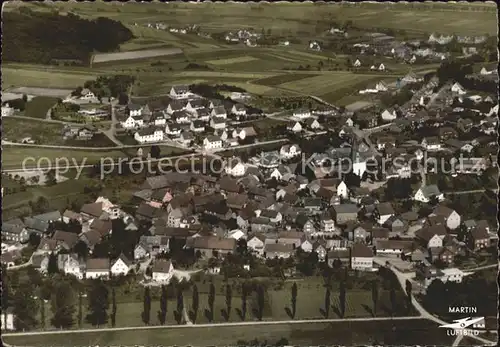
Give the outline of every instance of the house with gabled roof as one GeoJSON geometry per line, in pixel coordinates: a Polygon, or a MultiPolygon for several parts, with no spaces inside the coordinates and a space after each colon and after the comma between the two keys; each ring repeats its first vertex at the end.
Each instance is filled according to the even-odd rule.
{"type": "Polygon", "coordinates": [[[105,258],[91,258],[86,260],[86,267],[85,278],[88,279],[105,278],[109,278],[110,264],[109,259],[105,258]]]}
{"type": "Polygon", "coordinates": [[[110,270],[112,276],[127,275],[132,268],[132,262],[125,257],[125,256],[122,252],[118,258],[113,261],[110,270]]]}
{"type": "Polygon", "coordinates": [[[172,98],[177,99],[182,99],[187,98],[190,94],[188,86],[183,85],[180,85],[176,86],[172,86],[169,94],[172,98]]]}
{"type": "Polygon", "coordinates": [[[168,282],[172,277],[174,273],[174,269],[172,263],[169,261],[161,259],[159,259],[154,262],[152,270],[152,277],[153,281],[158,282],[168,282]]]}
{"type": "Polygon", "coordinates": [[[372,248],[360,243],[357,243],[352,246],[350,250],[350,263],[351,269],[356,270],[362,270],[364,271],[373,269],[373,252],[372,248]]]}
{"type": "Polygon", "coordinates": [[[88,220],[90,219],[99,218],[102,214],[103,212],[102,203],[90,203],[88,204],[84,204],[80,210],[80,213],[84,219],[88,220]]]}
{"type": "Polygon", "coordinates": [[[425,186],[421,186],[414,196],[414,200],[425,203],[428,203],[432,197],[435,197],[440,201],[444,200],[444,195],[440,191],[437,185],[423,185],[425,186]]]}

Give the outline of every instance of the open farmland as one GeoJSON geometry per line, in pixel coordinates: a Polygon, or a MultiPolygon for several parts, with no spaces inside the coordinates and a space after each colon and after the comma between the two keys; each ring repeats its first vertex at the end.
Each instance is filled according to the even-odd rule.
{"type": "MultiPolygon", "coordinates": [[[[37,96],[27,103],[23,116],[36,118],[45,119],[48,111],[57,103],[58,99],[53,97],[37,96]]],[[[21,124],[21,120],[16,120],[20,122],[21,124]]]]}
{"type": "Polygon", "coordinates": [[[104,16],[130,23],[164,21],[166,16],[170,17],[172,24],[180,26],[185,24],[202,23],[205,30],[216,31],[248,27],[252,27],[257,30],[268,29],[277,34],[286,34],[290,31],[312,31],[318,23],[341,22],[351,20],[360,28],[391,28],[423,33],[438,32],[446,34],[497,34],[496,5],[485,3],[478,4],[464,3],[460,4],[440,3],[416,3],[408,4],[400,3],[379,5],[370,3],[342,4],[317,3],[313,5],[306,3],[254,3],[250,4],[234,3],[171,3],[167,4],[153,3],[143,7],[138,4],[128,4],[130,11],[121,11],[122,4],[97,2],[90,4],[63,3],[59,2],[46,7],[48,11],[53,7],[90,17],[104,16]],[[219,20],[223,17],[224,21],[219,20]]]}
{"type": "Polygon", "coordinates": [[[347,72],[332,72],[316,76],[285,83],[278,85],[277,88],[294,91],[309,95],[323,96],[324,95],[330,95],[338,90],[343,90],[345,93],[354,92],[363,85],[369,85],[383,79],[372,75],[355,74],[347,72]]]}
{"type": "Polygon", "coordinates": [[[113,61],[128,60],[144,59],[165,56],[178,54],[182,54],[182,50],[178,48],[170,48],[166,49],[155,49],[136,51],[112,53],[95,54],[92,59],[92,64],[109,62],[113,61]]]}
{"type": "Polygon", "coordinates": [[[274,86],[290,82],[298,81],[306,78],[310,78],[318,75],[312,74],[300,74],[288,73],[290,74],[279,75],[261,79],[255,80],[252,83],[259,84],[266,86],[274,86]]]}
{"type": "Polygon", "coordinates": [[[251,62],[259,59],[251,56],[242,56],[240,57],[223,59],[209,60],[205,62],[212,65],[229,65],[238,63],[242,63],[251,62]]]}
{"type": "Polygon", "coordinates": [[[66,89],[48,88],[26,87],[19,87],[10,90],[11,93],[19,94],[23,94],[41,97],[56,98],[63,98],[69,95],[72,91],[72,89],[66,89]]]}
{"type": "Polygon", "coordinates": [[[24,69],[11,68],[2,66],[1,70],[2,74],[2,89],[18,87],[60,88],[74,88],[89,80],[95,79],[96,76],[91,73],[90,71],[86,73],[69,73],[57,72],[46,70],[24,69]]]}

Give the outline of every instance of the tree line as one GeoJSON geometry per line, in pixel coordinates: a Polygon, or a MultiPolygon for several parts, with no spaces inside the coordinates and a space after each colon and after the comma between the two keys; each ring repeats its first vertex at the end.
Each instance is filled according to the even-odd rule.
{"type": "Polygon", "coordinates": [[[3,60],[28,63],[51,64],[65,60],[86,64],[90,61],[90,57],[93,52],[111,52],[119,49],[119,45],[133,38],[132,32],[121,23],[108,18],[100,17],[94,20],[87,20],[71,13],[64,15],[53,13],[32,12],[29,8],[25,7],[21,12],[11,11],[3,13],[4,42],[3,47],[3,60]]]}

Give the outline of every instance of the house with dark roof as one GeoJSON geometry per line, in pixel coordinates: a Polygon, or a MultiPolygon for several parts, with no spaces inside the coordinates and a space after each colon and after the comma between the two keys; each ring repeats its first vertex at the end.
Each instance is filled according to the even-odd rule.
{"type": "Polygon", "coordinates": [[[152,277],[153,281],[158,282],[167,282],[172,278],[174,270],[173,266],[171,262],[167,260],[159,259],[154,262],[152,269],[152,277]]]}
{"type": "Polygon", "coordinates": [[[487,230],[482,226],[475,226],[470,232],[467,236],[467,242],[470,248],[477,250],[488,247],[490,244],[490,236],[487,230]]]}
{"type": "Polygon", "coordinates": [[[62,217],[60,212],[56,210],[57,211],[53,211],[37,215],[33,216],[34,219],[40,220],[40,221],[49,223],[61,220],[62,217]]]}
{"type": "Polygon", "coordinates": [[[293,254],[295,250],[294,246],[292,244],[278,243],[266,243],[264,247],[264,255],[266,259],[276,259],[274,258],[282,259],[286,259],[293,255],[293,254]]]}
{"type": "Polygon", "coordinates": [[[78,235],[75,233],[58,230],[57,229],[52,237],[52,239],[58,241],[58,242],[64,249],[69,250],[71,249],[78,243],[79,239],[78,235]]]}
{"type": "Polygon", "coordinates": [[[362,270],[364,271],[373,269],[373,252],[372,248],[360,243],[355,243],[350,250],[350,259],[351,259],[350,263],[351,269],[356,270],[362,270]]]}
{"type": "Polygon", "coordinates": [[[332,207],[333,212],[333,216],[334,216],[337,224],[345,224],[350,221],[356,222],[358,217],[358,207],[354,204],[340,204],[332,207]]]}
{"type": "Polygon", "coordinates": [[[110,266],[110,260],[106,258],[90,258],[86,260],[85,274],[85,278],[88,279],[105,278],[109,278],[110,266]]]}
{"type": "Polygon", "coordinates": [[[154,207],[145,202],[141,203],[136,211],[136,218],[139,220],[151,221],[155,218],[159,217],[161,215],[162,211],[161,209],[157,208],[154,207]]]}
{"type": "Polygon", "coordinates": [[[89,219],[98,218],[102,215],[103,211],[103,206],[102,202],[98,202],[100,203],[94,203],[84,204],[81,209],[80,213],[84,219],[89,219]]]}
{"type": "Polygon", "coordinates": [[[391,203],[389,202],[383,202],[385,203],[380,203],[375,205],[375,210],[373,211],[373,215],[375,219],[379,225],[383,225],[390,217],[394,216],[395,212],[393,207],[391,203]]]}
{"type": "Polygon", "coordinates": [[[223,238],[215,236],[201,236],[188,239],[186,246],[187,247],[194,249],[195,253],[200,252],[201,256],[210,258],[215,253],[222,255],[229,253],[234,253],[236,246],[236,240],[232,238],[223,238]]]}

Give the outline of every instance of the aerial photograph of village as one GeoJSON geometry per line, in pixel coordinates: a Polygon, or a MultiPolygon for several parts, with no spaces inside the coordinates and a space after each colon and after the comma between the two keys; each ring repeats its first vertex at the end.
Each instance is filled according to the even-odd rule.
{"type": "Polygon", "coordinates": [[[9,1],[2,3],[1,123],[2,265],[1,318],[2,343],[6,346],[37,347],[132,346],[416,346],[495,346],[498,339],[498,103],[498,32],[497,5],[494,1],[397,3],[369,2],[143,2],[9,1]]]}

